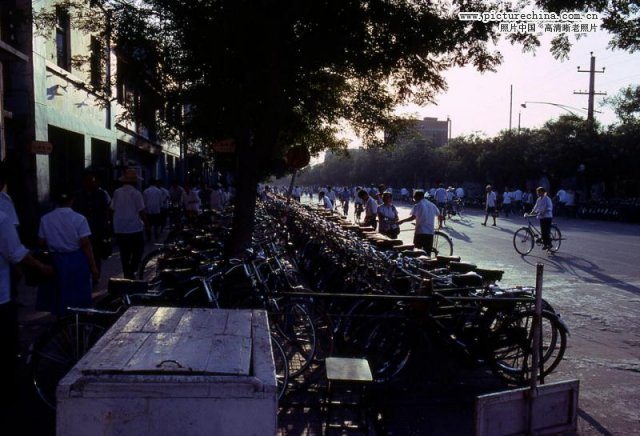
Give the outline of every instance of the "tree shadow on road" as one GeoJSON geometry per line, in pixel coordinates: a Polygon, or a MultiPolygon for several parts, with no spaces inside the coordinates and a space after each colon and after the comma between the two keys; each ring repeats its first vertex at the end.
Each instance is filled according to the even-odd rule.
{"type": "Polygon", "coordinates": [[[558,272],[569,274],[586,282],[605,285],[614,287],[640,296],[640,288],[603,272],[601,268],[596,264],[586,259],[563,253],[547,257],[535,256],[522,256],[523,261],[533,266],[538,263],[542,263],[546,266],[553,268],[558,272]]]}

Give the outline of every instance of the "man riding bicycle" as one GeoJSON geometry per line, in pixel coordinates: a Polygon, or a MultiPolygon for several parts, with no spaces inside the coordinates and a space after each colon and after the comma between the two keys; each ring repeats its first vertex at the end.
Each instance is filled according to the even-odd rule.
{"type": "Polygon", "coordinates": [[[538,198],[532,211],[531,214],[535,214],[539,220],[543,243],[543,249],[547,250],[552,248],[551,239],[551,226],[553,215],[553,205],[552,201],[547,194],[545,188],[539,186],[536,191],[538,198]]]}

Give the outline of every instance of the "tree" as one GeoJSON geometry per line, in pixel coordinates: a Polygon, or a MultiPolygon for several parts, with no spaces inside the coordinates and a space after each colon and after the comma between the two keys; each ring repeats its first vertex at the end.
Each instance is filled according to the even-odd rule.
{"type": "Polygon", "coordinates": [[[621,90],[616,96],[614,96],[606,99],[605,102],[611,106],[622,123],[630,125],[633,124],[640,125],[640,86],[631,86],[631,85],[621,90]]]}
{"type": "MultiPolygon", "coordinates": [[[[188,116],[180,117],[178,128],[190,138],[208,143],[231,138],[236,143],[237,190],[235,217],[228,252],[235,255],[250,243],[255,209],[255,189],[258,181],[272,172],[288,147],[303,143],[312,152],[346,146],[336,138],[337,129],[346,122],[369,145],[381,145],[376,132],[397,128],[393,111],[396,106],[410,101],[420,103],[431,100],[447,87],[441,73],[448,68],[470,64],[480,71],[494,70],[501,60],[501,54],[491,51],[491,44],[498,39],[496,23],[458,20],[459,11],[489,11],[503,5],[500,1],[458,0],[444,3],[415,0],[324,0],[310,1],[288,0],[93,0],[109,9],[113,25],[109,27],[119,50],[128,51],[130,61],[141,71],[154,70],[162,80],[158,90],[169,107],[189,106],[188,116]]],[[[529,48],[536,44],[535,36],[521,35],[517,40],[529,48]]],[[[551,6],[580,8],[576,1],[545,2],[551,6]]],[[[66,4],[79,3],[84,7],[86,0],[65,0],[66,4]]]]}

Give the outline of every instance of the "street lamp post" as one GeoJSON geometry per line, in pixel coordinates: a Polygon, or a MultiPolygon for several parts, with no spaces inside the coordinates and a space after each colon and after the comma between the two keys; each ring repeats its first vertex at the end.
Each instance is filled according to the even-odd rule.
{"type": "Polygon", "coordinates": [[[526,109],[527,108],[526,104],[545,104],[555,106],[560,108],[564,110],[577,117],[580,116],[574,112],[573,111],[573,110],[578,111],[584,111],[584,109],[574,107],[560,104],[551,102],[537,101],[525,101],[525,102],[521,104],[521,107],[526,109]]]}

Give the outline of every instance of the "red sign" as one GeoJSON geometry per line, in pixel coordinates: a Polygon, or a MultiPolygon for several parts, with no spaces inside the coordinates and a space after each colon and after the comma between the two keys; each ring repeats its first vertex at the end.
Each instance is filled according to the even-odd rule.
{"type": "Polygon", "coordinates": [[[53,146],[51,143],[43,141],[32,141],[30,145],[30,151],[32,154],[36,154],[47,155],[51,154],[53,150],[53,146]]]}
{"type": "Polygon", "coordinates": [[[234,153],[235,151],[235,141],[232,139],[226,139],[214,143],[211,147],[217,153],[234,153]]]}

